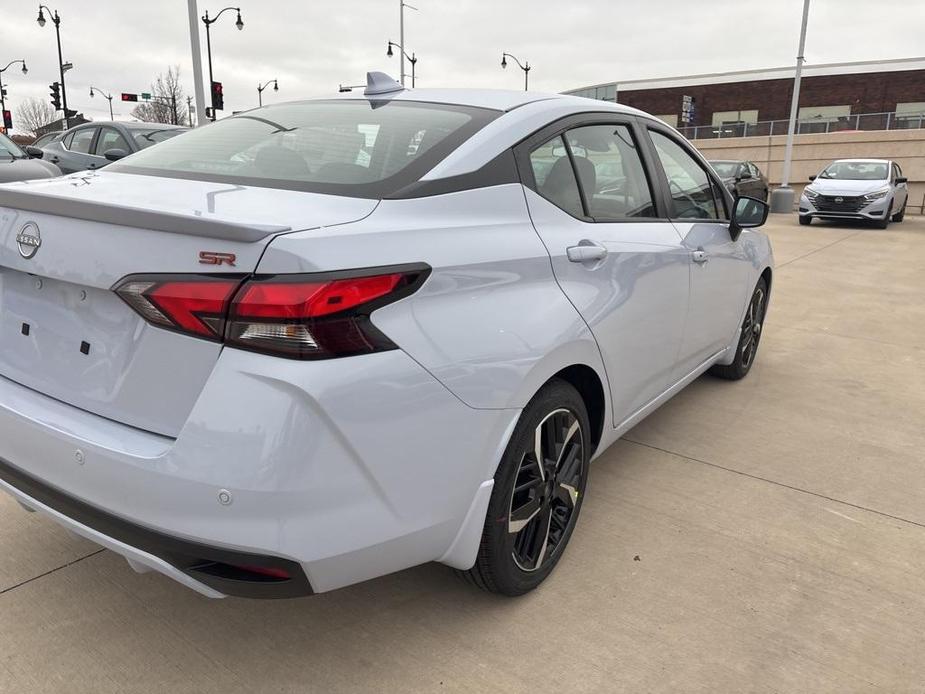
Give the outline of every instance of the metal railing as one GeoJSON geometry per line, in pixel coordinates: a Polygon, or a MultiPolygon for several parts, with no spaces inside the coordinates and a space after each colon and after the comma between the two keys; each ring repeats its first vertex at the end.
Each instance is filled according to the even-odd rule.
{"type": "MultiPolygon", "coordinates": [[[[890,112],[886,113],[853,114],[848,116],[802,119],[797,122],[796,134],[802,134],[861,131],[912,129],[925,128],[925,114],[903,115],[890,112]]],[[[689,139],[708,139],[757,136],[787,135],[790,120],[782,120],[760,121],[755,123],[735,122],[725,123],[721,125],[685,126],[679,127],[679,131],[689,139]]]]}

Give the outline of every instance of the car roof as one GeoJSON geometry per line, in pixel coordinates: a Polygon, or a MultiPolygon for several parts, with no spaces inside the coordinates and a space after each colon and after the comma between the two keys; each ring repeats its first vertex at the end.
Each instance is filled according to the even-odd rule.
{"type": "Polygon", "coordinates": [[[832,163],[879,163],[884,164],[891,163],[891,160],[881,159],[865,159],[859,158],[855,159],[854,158],[850,159],[842,159],[836,160],[832,163]]]}
{"type": "Polygon", "coordinates": [[[733,163],[744,163],[748,160],[744,160],[714,159],[710,159],[708,160],[711,164],[716,163],[723,164],[728,163],[732,164],[733,163]]]}

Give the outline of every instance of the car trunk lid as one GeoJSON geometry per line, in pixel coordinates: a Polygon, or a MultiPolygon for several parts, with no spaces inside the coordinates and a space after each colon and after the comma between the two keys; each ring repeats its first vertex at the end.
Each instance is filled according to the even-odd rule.
{"type": "Polygon", "coordinates": [[[221,351],[221,344],[150,326],[111,290],[125,276],[140,274],[248,274],[254,270],[269,240],[282,233],[346,223],[367,216],[377,201],[316,194],[104,172],[33,183],[0,186],[0,376],[87,411],[152,432],[175,437],[182,428],[221,351]]]}

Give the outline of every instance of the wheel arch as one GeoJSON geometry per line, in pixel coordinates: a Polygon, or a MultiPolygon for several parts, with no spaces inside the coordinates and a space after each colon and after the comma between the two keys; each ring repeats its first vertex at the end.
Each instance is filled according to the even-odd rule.
{"type": "Polygon", "coordinates": [[[587,409],[591,430],[592,456],[602,440],[607,404],[604,386],[598,373],[591,367],[585,364],[574,364],[560,370],[551,377],[546,383],[556,379],[562,380],[573,386],[581,396],[587,409]]]}

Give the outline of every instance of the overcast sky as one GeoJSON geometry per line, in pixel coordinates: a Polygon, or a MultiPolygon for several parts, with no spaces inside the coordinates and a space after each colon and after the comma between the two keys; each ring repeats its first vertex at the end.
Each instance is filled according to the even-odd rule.
{"type": "MultiPolygon", "coordinates": [[[[794,61],[803,0],[503,0],[411,0],[420,11],[406,10],[406,50],[418,55],[418,86],[521,88],[523,75],[516,67],[499,68],[503,50],[530,62],[531,90],[558,91],[611,80],[649,78],[789,65],[794,61]]],[[[264,92],[265,103],[333,92],[339,83],[363,83],[366,70],[382,70],[398,76],[398,58],[385,57],[387,40],[399,41],[399,0],[240,0],[245,29],[237,32],[231,11],[212,27],[214,77],[224,83],[226,112],[257,106],[256,84],[277,77],[281,90],[264,92]]],[[[53,0],[49,5],[60,12],[64,58],[76,67],[66,75],[69,105],[94,119],[109,118],[106,100],[88,96],[90,84],[113,93],[146,91],[154,77],[171,65],[179,65],[188,93],[193,94],[186,0],[53,0]]],[[[914,0],[812,0],[806,56],[810,63],[914,57],[925,53],[925,2],[914,0]]],[[[26,97],[48,98],[48,84],[58,79],[54,25],[37,26],[37,3],[25,0],[0,0],[0,68],[12,59],[25,58],[30,72],[24,77],[15,66],[3,74],[10,108],[26,97]]],[[[220,10],[225,4],[199,0],[199,12],[220,10]]],[[[117,118],[128,119],[130,106],[114,100],[117,118]]]]}

